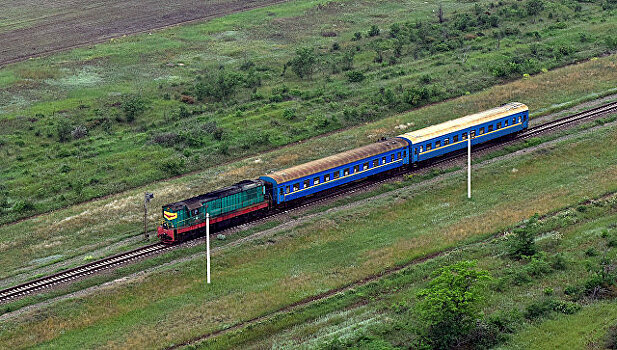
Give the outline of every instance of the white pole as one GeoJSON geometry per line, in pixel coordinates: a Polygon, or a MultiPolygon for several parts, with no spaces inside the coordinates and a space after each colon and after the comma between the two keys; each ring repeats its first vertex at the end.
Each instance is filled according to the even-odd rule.
{"type": "Polygon", "coordinates": [[[210,274],[210,246],[209,231],[210,233],[209,226],[209,213],[206,213],[206,235],[207,255],[207,282],[209,285],[211,281],[210,274]]]}
{"type": "Polygon", "coordinates": [[[470,200],[471,196],[471,133],[469,133],[468,140],[468,197],[470,200]]]}

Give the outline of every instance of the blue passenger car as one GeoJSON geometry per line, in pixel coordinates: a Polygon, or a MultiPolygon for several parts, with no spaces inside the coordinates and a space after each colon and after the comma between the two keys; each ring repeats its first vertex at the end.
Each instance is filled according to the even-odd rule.
{"type": "Polygon", "coordinates": [[[411,163],[416,163],[436,157],[467,147],[468,137],[471,137],[472,145],[478,144],[515,133],[528,127],[529,112],[527,106],[521,103],[514,102],[502,106],[435,125],[397,136],[409,142],[409,151],[411,158],[411,163]]]}
{"type": "Polygon", "coordinates": [[[404,138],[392,138],[321,159],[259,177],[266,182],[267,190],[271,192],[271,197],[275,203],[283,203],[329,189],[353,181],[400,167],[405,164],[409,164],[408,143],[404,138]]]}

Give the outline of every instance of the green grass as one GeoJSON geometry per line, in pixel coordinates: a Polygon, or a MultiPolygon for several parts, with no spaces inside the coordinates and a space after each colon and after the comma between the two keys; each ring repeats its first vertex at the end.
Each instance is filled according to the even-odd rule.
{"type": "MultiPolygon", "coordinates": [[[[158,208],[164,204],[206,192],[242,179],[255,178],[272,170],[279,169],[326,156],[372,142],[378,134],[396,135],[402,132],[396,126],[426,118],[428,123],[436,123],[453,117],[452,110],[461,115],[494,106],[496,96],[527,102],[530,106],[540,108],[563,105],[569,101],[595,97],[613,85],[617,75],[614,56],[609,56],[488,89],[480,93],[437,104],[330,135],[240,161],[221,165],[188,176],[154,184],[104,199],[71,207],[15,224],[0,226],[0,261],[4,267],[0,277],[4,278],[40,266],[39,260],[54,255],[64,255],[63,259],[82,254],[89,254],[114,242],[140,234],[142,227],[144,191],[155,193],[155,198],[150,207],[149,224],[152,229],[161,218],[158,208]],[[581,79],[582,75],[590,79],[581,79]]],[[[100,172],[116,172],[124,174],[122,184],[112,186],[115,192],[135,185],[148,174],[135,175],[135,169],[139,167],[138,154],[158,159],[164,156],[166,150],[147,152],[148,147],[126,151],[136,157],[125,159],[115,151],[118,143],[130,148],[130,143],[124,139],[113,142],[101,139],[105,146],[105,151],[92,150],[89,144],[81,140],[74,145],[70,154],[79,154],[81,148],[91,153],[82,159],[89,164],[95,164],[100,172]]],[[[61,170],[65,165],[70,170],[63,174],[64,182],[63,186],[81,189],[84,194],[100,193],[89,183],[104,184],[104,178],[92,172],[91,179],[86,181],[74,177],[74,173],[88,174],[89,170],[75,162],[72,156],[66,156],[61,163],[61,170]]],[[[52,180],[38,183],[37,189],[41,191],[41,197],[53,204],[54,198],[45,196],[45,190],[54,186],[52,180]]]]}
{"type": "MultiPolygon", "coordinates": [[[[471,202],[465,199],[464,174],[455,174],[440,183],[399,192],[351,210],[330,214],[296,228],[282,231],[269,238],[243,245],[214,255],[213,285],[205,287],[204,262],[200,259],[177,264],[133,282],[110,287],[94,295],[59,302],[22,315],[5,323],[0,331],[0,344],[5,347],[26,347],[36,345],[55,347],[134,346],[166,346],[269,312],[302,299],[352,282],[367,276],[426,255],[479,239],[508,228],[536,212],[547,213],[568,206],[575,206],[585,197],[595,197],[617,189],[613,181],[617,162],[613,150],[617,145],[615,129],[604,129],[533,153],[488,165],[476,170],[474,177],[474,197],[471,202]]],[[[581,256],[590,243],[584,240],[587,236],[573,233],[572,250],[581,256]]],[[[587,272],[582,268],[544,278],[542,283],[557,283],[573,276],[572,271],[587,272]]],[[[529,291],[528,286],[514,286],[511,291],[529,291]]],[[[517,296],[511,300],[515,303],[525,301],[525,297],[517,296]]],[[[477,254],[496,251],[480,247],[477,254]]],[[[593,216],[596,208],[585,212],[593,216]]]]}
{"type": "MultiPolygon", "coordinates": [[[[512,79],[584,60],[610,51],[604,39],[615,31],[615,10],[603,11],[599,4],[585,3],[579,11],[574,9],[576,2],[552,3],[535,21],[521,13],[522,21],[504,13],[519,3],[512,1],[491,8],[487,0],[476,4],[500,18],[499,28],[476,26],[459,30],[453,29],[457,14],[469,14],[475,19],[475,3],[443,2],[449,39],[441,38],[441,28],[428,29],[434,44],[406,38],[400,57],[393,56],[396,39],[388,36],[390,24],[409,22],[412,32],[416,21],[435,22],[434,8],[419,0],[393,1],[327,1],[305,0],[240,13],[206,22],[123,38],[5,67],[0,73],[0,154],[9,165],[1,169],[0,206],[2,223],[136,187],[177,174],[203,169],[315,136],[385,118],[404,119],[420,127],[523,97],[534,111],[547,111],[553,106],[607,91],[616,77],[612,66],[603,68],[599,80],[589,81],[593,89],[578,86],[582,76],[573,76],[551,105],[543,104],[538,96],[521,96],[512,90],[493,96],[489,103],[457,108],[458,113],[397,115],[422,105],[486,89],[512,79]],[[223,103],[207,99],[186,107],[187,113],[179,113],[181,94],[194,95],[195,77],[217,71],[219,66],[247,77],[249,73],[238,68],[249,60],[255,65],[251,73],[262,80],[255,88],[241,87],[223,103]],[[313,77],[301,80],[289,70],[282,76],[283,66],[299,47],[314,47],[318,61],[313,77]],[[133,122],[128,124],[121,108],[125,95],[137,94],[147,102],[148,109],[133,122]],[[363,83],[350,83],[339,62],[344,52],[357,49],[352,69],[367,76],[363,83]],[[89,132],[83,139],[58,142],[57,125],[64,123],[73,128],[83,124],[89,132]],[[381,27],[381,36],[352,41],[354,32],[366,33],[373,23],[381,27]],[[505,76],[495,76],[495,67],[519,67],[505,76]],[[375,47],[382,47],[385,62],[375,63],[375,47]],[[497,46],[495,34],[507,29],[507,33],[497,46]],[[157,143],[161,136],[172,134],[172,142],[157,143]],[[223,132],[219,138],[210,133],[213,125],[223,132]],[[323,37],[325,32],[335,32],[337,37],[323,37]],[[334,41],[340,45],[340,50],[331,50],[334,41]]],[[[373,138],[395,134],[395,130],[374,129],[373,138]]],[[[553,82],[539,78],[538,89],[553,82]]]]}

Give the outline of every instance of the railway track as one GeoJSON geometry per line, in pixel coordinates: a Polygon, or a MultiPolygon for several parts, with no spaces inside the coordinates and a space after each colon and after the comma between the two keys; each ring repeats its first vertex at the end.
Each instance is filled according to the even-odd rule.
{"type": "MultiPolygon", "coordinates": [[[[198,239],[181,245],[171,246],[160,243],[152,244],[102,259],[15,286],[0,291],[0,304],[35,293],[59,284],[71,281],[152,255],[181,246],[200,244],[198,239]]],[[[386,176],[355,183],[350,183],[330,191],[323,195],[310,198],[292,207],[274,210],[262,217],[253,219],[236,226],[213,232],[213,234],[228,233],[242,229],[247,226],[261,223],[278,216],[287,216],[289,211],[300,209],[334,199],[343,195],[366,189],[404,175],[453,161],[466,156],[466,150],[461,150],[435,160],[420,168],[404,168],[391,172],[386,176]]],[[[492,148],[502,147],[506,144],[526,139],[588,119],[596,118],[609,113],[617,112],[617,101],[607,104],[552,121],[527,129],[512,137],[474,146],[473,151],[488,150],[492,148]]]]}
{"type": "Polygon", "coordinates": [[[5,302],[31,294],[58,284],[70,281],[87,276],[100,271],[129,262],[140,259],[153,254],[158,253],[173,247],[158,242],[126,252],[115,255],[102,259],[74,268],[63,271],[25,283],[12,287],[0,291],[0,304],[5,302]]]}

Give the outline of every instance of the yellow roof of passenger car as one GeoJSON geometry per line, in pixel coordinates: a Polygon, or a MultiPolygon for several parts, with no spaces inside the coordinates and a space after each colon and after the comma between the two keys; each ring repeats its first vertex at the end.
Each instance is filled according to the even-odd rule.
{"type": "Polygon", "coordinates": [[[274,180],[279,184],[283,183],[341,166],[377,155],[389,151],[409,146],[408,141],[398,138],[391,138],[368,145],[330,156],[325,158],[319,159],[303,164],[262,176],[262,178],[270,178],[274,180]]]}
{"type": "Polygon", "coordinates": [[[512,102],[499,107],[466,116],[410,132],[397,136],[411,141],[414,144],[426,141],[434,138],[481,124],[507,116],[528,110],[527,105],[517,102],[512,102]]]}

